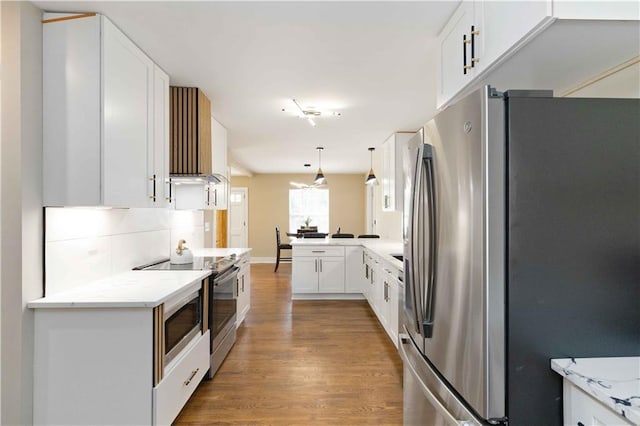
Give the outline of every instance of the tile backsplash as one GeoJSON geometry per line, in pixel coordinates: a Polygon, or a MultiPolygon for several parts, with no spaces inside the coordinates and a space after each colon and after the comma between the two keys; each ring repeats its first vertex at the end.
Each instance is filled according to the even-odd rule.
{"type": "Polygon", "coordinates": [[[111,209],[89,208],[45,208],[45,295],[50,295],[128,270],[135,266],[161,258],[169,257],[170,250],[177,245],[178,240],[185,239],[189,248],[202,248],[204,243],[204,217],[202,211],[179,211],[160,209],[111,209]]]}

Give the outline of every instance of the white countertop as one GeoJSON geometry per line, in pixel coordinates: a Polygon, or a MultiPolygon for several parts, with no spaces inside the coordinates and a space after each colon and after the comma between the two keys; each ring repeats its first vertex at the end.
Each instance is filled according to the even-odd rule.
{"type": "Polygon", "coordinates": [[[640,357],[613,357],[611,358],[568,358],[551,360],[551,368],[573,384],[589,394],[636,425],[640,425],[640,357]]]}
{"type": "Polygon", "coordinates": [[[334,238],[326,237],[324,238],[293,238],[291,241],[292,246],[304,247],[309,246],[325,246],[329,245],[338,246],[362,246],[371,250],[397,268],[403,270],[403,263],[390,255],[395,254],[403,254],[403,243],[395,240],[364,238],[360,239],[356,238],[334,238]]]}
{"type": "Polygon", "coordinates": [[[194,256],[204,256],[208,257],[210,256],[214,257],[219,256],[227,256],[235,254],[238,257],[250,252],[253,249],[249,248],[201,248],[197,249],[195,248],[191,250],[194,256]]]}
{"type": "Polygon", "coordinates": [[[34,308],[153,308],[182,293],[188,293],[200,287],[202,279],[211,274],[210,270],[203,271],[130,271],[49,296],[29,302],[26,307],[34,308]]]}

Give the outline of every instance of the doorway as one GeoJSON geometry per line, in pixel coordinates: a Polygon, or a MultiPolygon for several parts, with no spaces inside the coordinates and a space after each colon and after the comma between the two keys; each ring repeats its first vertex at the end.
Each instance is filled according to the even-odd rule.
{"type": "Polygon", "coordinates": [[[248,188],[244,187],[236,187],[231,188],[229,200],[229,247],[244,248],[249,247],[248,242],[248,188]]]}

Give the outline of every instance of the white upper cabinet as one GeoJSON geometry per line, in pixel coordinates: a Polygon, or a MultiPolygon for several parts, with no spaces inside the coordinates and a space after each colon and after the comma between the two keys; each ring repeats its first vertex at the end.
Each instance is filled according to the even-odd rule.
{"type": "Polygon", "coordinates": [[[173,205],[172,189],[168,178],[169,174],[169,130],[169,87],[170,83],[169,76],[155,64],[154,69],[154,91],[153,108],[154,114],[153,149],[151,152],[153,155],[153,162],[149,165],[149,169],[154,171],[153,180],[149,181],[151,186],[149,189],[155,198],[150,200],[160,206],[168,207],[173,205]]]}
{"type": "Polygon", "coordinates": [[[218,210],[226,210],[228,206],[229,181],[227,161],[227,129],[211,116],[212,146],[212,167],[213,173],[221,175],[228,179],[220,184],[216,184],[213,190],[214,204],[214,208],[218,210]]]}
{"type": "Polygon", "coordinates": [[[43,96],[44,136],[43,140],[44,206],[78,206],[159,207],[165,205],[166,157],[168,157],[167,123],[155,120],[167,120],[168,77],[130,40],[107,19],[99,15],[56,21],[46,21],[66,14],[46,14],[43,27],[43,96]]]}
{"type": "Polygon", "coordinates": [[[576,84],[639,54],[638,41],[640,5],[636,2],[573,2],[552,0],[511,2],[504,1],[463,0],[439,35],[438,70],[438,92],[437,107],[443,108],[475,89],[485,84],[490,84],[501,90],[513,88],[520,89],[567,89],[566,84],[576,84]]]}
{"type": "Polygon", "coordinates": [[[403,211],[403,187],[404,183],[403,178],[403,150],[407,142],[415,133],[407,132],[398,132],[391,135],[382,145],[383,159],[383,167],[381,183],[382,187],[382,211],[403,211]]]}

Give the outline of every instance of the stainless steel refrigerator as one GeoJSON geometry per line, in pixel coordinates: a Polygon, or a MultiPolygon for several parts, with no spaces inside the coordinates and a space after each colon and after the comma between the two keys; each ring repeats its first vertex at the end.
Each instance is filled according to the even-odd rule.
{"type": "Polygon", "coordinates": [[[550,358],[640,355],[640,99],[599,99],[553,98],[551,91],[499,91],[487,86],[438,114],[410,141],[405,152],[404,264],[405,282],[400,349],[404,368],[404,425],[493,424],[561,426],[562,422],[562,380],[550,367],[550,358]]]}

